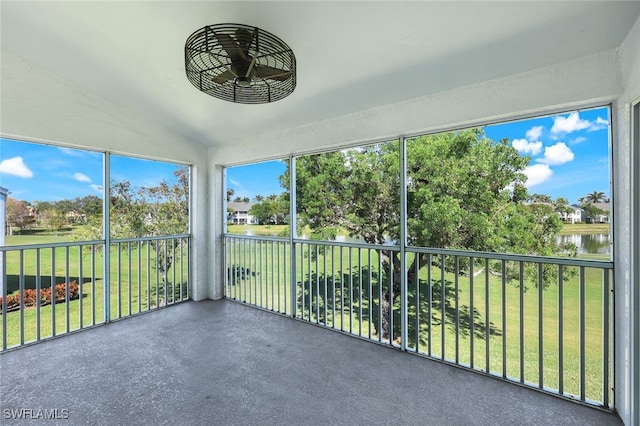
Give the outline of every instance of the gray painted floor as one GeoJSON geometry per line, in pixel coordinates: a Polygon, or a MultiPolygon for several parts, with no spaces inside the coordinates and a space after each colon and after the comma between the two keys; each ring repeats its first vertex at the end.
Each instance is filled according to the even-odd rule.
{"type": "Polygon", "coordinates": [[[527,389],[283,317],[228,301],[186,303],[16,350],[0,355],[0,424],[61,424],[122,425],[145,424],[190,425],[231,425],[284,424],[307,425],[337,424],[492,425],[622,425],[617,416],[527,389]],[[39,410],[57,410],[59,421],[10,421],[10,410],[30,410],[35,417],[39,410]]]}

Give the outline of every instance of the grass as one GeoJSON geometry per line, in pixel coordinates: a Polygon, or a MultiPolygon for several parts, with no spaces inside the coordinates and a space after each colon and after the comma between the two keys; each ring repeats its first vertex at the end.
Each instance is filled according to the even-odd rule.
{"type": "Polygon", "coordinates": [[[81,251],[77,246],[42,249],[38,251],[31,249],[20,251],[15,250],[7,252],[7,288],[9,294],[18,292],[22,274],[24,288],[36,288],[38,280],[41,288],[50,286],[52,279],[57,283],[77,280],[81,296],[76,300],[41,307],[39,311],[35,307],[9,312],[0,327],[0,334],[7,333],[6,347],[10,347],[105,322],[105,296],[109,299],[111,320],[146,311],[187,297],[188,261],[186,254],[181,268],[180,253],[176,254],[176,264],[169,270],[166,290],[161,275],[155,270],[155,252],[147,244],[132,244],[130,249],[126,244],[119,250],[114,244],[110,252],[110,275],[109,290],[105,290],[103,263],[103,255],[101,249],[81,251]],[[6,320],[6,330],[2,329],[6,320]]]}
{"type": "Polygon", "coordinates": [[[610,224],[606,223],[578,223],[574,224],[568,223],[564,223],[559,235],[586,234],[610,234],[610,224]]]}

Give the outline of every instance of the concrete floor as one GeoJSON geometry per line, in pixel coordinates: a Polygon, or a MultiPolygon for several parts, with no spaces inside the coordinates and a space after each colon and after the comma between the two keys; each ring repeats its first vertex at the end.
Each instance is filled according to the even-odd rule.
{"type": "Polygon", "coordinates": [[[0,355],[0,416],[2,424],[127,425],[141,424],[194,425],[321,425],[325,424],[468,425],[622,425],[617,416],[527,389],[283,317],[228,301],[186,303],[9,352],[0,355]],[[10,417],[18,413],[30,416],[57,415],[58,420],[11,421],[10,417]]]}

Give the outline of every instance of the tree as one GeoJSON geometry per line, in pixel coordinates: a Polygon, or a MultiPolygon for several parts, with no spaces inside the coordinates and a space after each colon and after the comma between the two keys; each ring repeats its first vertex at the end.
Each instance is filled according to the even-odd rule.
{"type": "Polygon", "coordinates": [[[552,199],[549,195],[543,194],[532,194],[529,198],[529,200],[533,203],[547,203],[551,204],[552,203],[552,199]]]}
{"type": "Polygon", "coordinates": [[[288,213],[288,201],[281,195],[272,194],[266,197],[256,196],[255,199],[259,199],[260,201],[253,205],[248,213],[257,218],[259,223],[264,224],[272,223],[276,224],[283,223],[287,213],[288,213]]]}
{"type": "MultiPolygon", "coordinates": [[[[8,235],[13,235],[13,227],[19,227],[21,231],[27,229],[33,225],[36,219],[35,215],[26,202],[18,200],[12,197],[7,197],[5,206],[6,212],[6,220],[9,227],[8,235]]],[[[5,230],[1,231],[5,233],[5,230]]]]}
{"type": "Polygon", "coordinates": [[[594,191],[581,198],[581,200],[585,203],[591,204],[595,203],[606,202],[607,198],[604,192],[598,191],[594,191]]]}
{"type": "MultiPolygon", "coordinates": [[[[528,198],[524,170],[531,158],[522,156],[505,140],[497,142],[487,139],[480,128],[416,138],[407,142],[407,223],[408,243],[414,246],[544,255],[550,255],[559,251],[554,237],[562,225],[558,215],[553,213],[551,206],[530,206],[524,203],[528,198]]],[[[314,239],[334,238],[341,229],[371,244],[382,244],[400,239],[400,212],[399,143],[395,141],[368,147],[301,157],[296,160],[297,213],[300,226],[308,226],[314,239]]],[[[390,334],[388,319],[395,299],[400,293],[401,264],[399,254],[382,250],[382,266],[387,276],[393,275],[393,288],[382,293],[382,334],[386,339],[390,334]]],[[[417,281],[416,261],[425,266],[429,255],[417,253],[406,270],[408,283],[417,281]]],[[[288,169],[280,179],[284,187],[288,187],[289,174],[288,169]]],[[[517,272],[498,270],[513,278],[517,272]]],[[[452,264],[438,265],[445,270],[452,270],[452,264]]]]}
{"type": "Polygon", "coordinates": [[[227,189],[226,194],[226,201],[229,202],[230,202],[235,192],[233,189],[227,189]]]}
{"type": "MultiPolygon", "coordinates": [[[[112,181],[110,195],[110,229],[112,238],[132,238],[148,236],[176,235],[188,232],[189,218],[189,167],[180,167],[174,173],[177,182],[170,186],[165,180],[153,187],[134,188],[129,181],[112,181]]],[[[177,239],[162,239],[149,246],[155,251],[155,267],[161,275],[163,286],[168,280],[168,272],[174,262],[182,241],[177,239]]],[[[78,237],[84,239],[100,239],[102,234],[101,223],[97,221],[92,223],[85,233],[78,237]]]]}
{"type": "Polygon", "coordinates": [[[597,222],[599,216],[606,215],[608,214],[608,212],[595,206],[595,205],[591,203],[587,203],[582,206],[582,208],[585,213],[586,218],[592,222],[597,222]]]}

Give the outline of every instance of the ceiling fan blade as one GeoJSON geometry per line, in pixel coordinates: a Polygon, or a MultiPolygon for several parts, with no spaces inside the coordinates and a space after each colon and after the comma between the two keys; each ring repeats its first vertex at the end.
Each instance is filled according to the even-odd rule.
{"type": "Polygon", "coordinates": [[[245,74],[245,77],[249,78],[255,65],[256,65],[256,57],[252,57],[251,63],[250,64],[245,74]]]}
{"type": "Polygon", "coordinates": [[[287,80],[291,75],[291,71],[286,70],[268,66],[264,65],[255,65],[254,70],[255,76],[261,78],[268,78],[273,80],[282,81],[287,80]]]}
{"type": "Polygon", "coordinates": [[[236,41],[234,38],[227,34],[224,34],[213,32],[214,36],[232,60],[240,59],[241,60],[248,61],[248,58],[243,49],[236,41]]]}
{"type": "Polygon", "coordinates": [[[224,72],[213,77],[213,82],[217,84],[222,84],[229,81],[234,79],[237,76],[230,70],[229,70],[224,71],[224,72]]]}
{"type": "Polygon", "coordinates": [[[247,52],[258,35],[258,28],[254,28],[253,32],[247,31],[249,30],[242,28],[236,29],[235,35],[236,41],[242,49],[244,49],[245,53],[247,52]]]}

